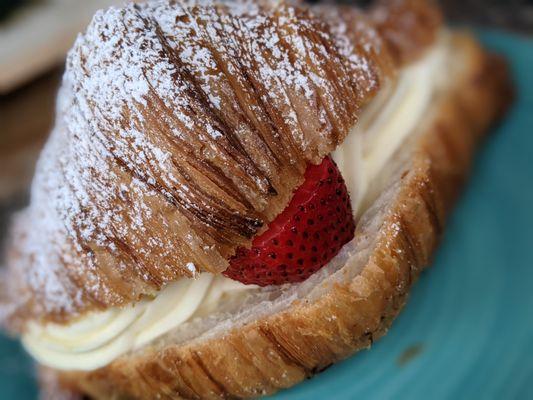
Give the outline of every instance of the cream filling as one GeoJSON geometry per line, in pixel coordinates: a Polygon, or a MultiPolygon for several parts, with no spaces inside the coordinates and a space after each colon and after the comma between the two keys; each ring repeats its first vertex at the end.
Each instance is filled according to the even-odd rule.
{"type": "Polygon", "coordinates": [[[141,301],[123,308],[112,308],[105,311],[91,313],[69,325],[30,323],[22,339],[23,344],[29,353],[42,364],[58,369],[71,370],[93,370],[106,365],[121,355],[129,351],[138,349],[183,323],[194,317],[210,314],[216,307],[218,303],[227,297],[236,296],[244,290],[249,290],[255,286],[247,286],[222,276],[216,276],[204,272],[194,279],[181,279],[166,286],[154,299],[141,301]]]}
{"type": "Polygon", "coordinates": [[[334,151],[332,155],[340,170],[350,193],[352,208],[357,217],[364,210],[363,206],[368,200],[370,185],[375,181],[385,165],[409,134],[413,132],[422,119],[431,102],[432,96],[443,84],[447,47],[444,43],[439,43],[421,60],[403,69],[394,87],[390,85],[380,92],[377,96],[363,112],[359,121],[353,128],[343,143],[334,151]]]}
{"type": "MultiPolygon", "coordinates": [[[[106,365],[121,355],[141,347],[189,320],[211,313],[225,297],[240,295],[251,288],[227,278],[204,273],[193,279],[182,279],[167,286],[153,299],[147,300],[122,308],[114,308],[101,312],[94,312],[69,325],[31,323],[23,337],[23,343],[29,353],[43,365],[66,370],[92,370],[106,365]]],[[[432,95],[439,86],[439,77],[445,64],[445,46],[437,45],[421,60],[404,69],[395,85],[387,88],[365,109],[359,122],[352,130],[344,142],[333,154],[350,192],[354,213],[358,216],[368,194],[370,185],[396,150],[422,119],[431,102],[432,95]]]]}

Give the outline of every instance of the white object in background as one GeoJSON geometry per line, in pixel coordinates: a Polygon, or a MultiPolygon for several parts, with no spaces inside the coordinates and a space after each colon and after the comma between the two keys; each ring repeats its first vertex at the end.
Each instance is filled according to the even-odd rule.
{"type": "Polygon", "coordinates": [[[61,63],[69,49],[72,45],[77,34],[85,29],[95,11],[116,3],[122,3],[118,0],[49,0],[31,4],[16,11],[8,19],[0,24],[0,94],[4,94],[50,68],[61,63]]]}

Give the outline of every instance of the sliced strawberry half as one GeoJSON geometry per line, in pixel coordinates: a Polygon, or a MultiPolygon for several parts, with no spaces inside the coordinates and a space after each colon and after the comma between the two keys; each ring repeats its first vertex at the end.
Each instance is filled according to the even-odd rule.
{"type": "Polygon", "coordinates": [[[325,265],[338,253],[342,246],[353,238],[355,226],[349,195],[341,174],[333,160],[328,156],[318,165],[310,165],[306,170],[304,183],[296,190],[291,201],[284,211],[269,224],[268,230],[254,239],[250,249],[239,248],[230,261],[230,265],[223,275],[246,284],[256,284],[262,286],[299,282],[304,280],[325,265]]]}

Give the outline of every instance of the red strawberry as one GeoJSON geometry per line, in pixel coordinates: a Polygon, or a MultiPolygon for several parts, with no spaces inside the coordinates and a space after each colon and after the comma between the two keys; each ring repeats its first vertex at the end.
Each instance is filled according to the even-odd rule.
{"type": "Polygon", "coordinates": [[[318,165],[310,165],[306,170],[304,183],[297,189],[286,209],[271,222],[267,231],[254,239],[250,249],[239,248],[230,261],[230,265],[223,275],[246,284],[255,284],[263,286],[303,281],[326,264],[338,253],[342,246],[353,238],[355,225],[348,192],[341,174],[329,155],[318,165]]]}

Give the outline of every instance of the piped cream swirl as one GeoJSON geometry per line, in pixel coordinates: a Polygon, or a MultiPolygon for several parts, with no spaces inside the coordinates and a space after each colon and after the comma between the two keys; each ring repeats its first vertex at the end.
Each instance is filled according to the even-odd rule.
{"type": "Polygon", "coordinates": [[[122,354],[141,347],[194,317],[207,314],[214,309],[224,297],[237,295],[244,290],[249,290],[255,286],[247,286],[224,277],[206,273],[200,275],[195,279],[182,279],[166,286],[154,299],[147,299],[123,308],[112,308],[105,311],[91,313],[69,325],[48,324],[43,326],[32,322],[23,338],[24,347],[41,363],[58,369],[73,370],[92,370],[106,365],[122,354]]]}

